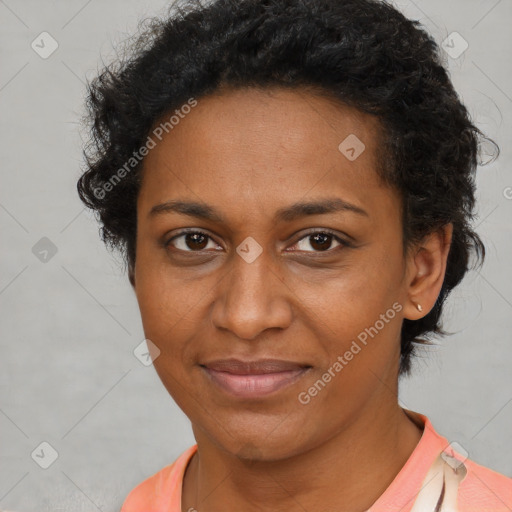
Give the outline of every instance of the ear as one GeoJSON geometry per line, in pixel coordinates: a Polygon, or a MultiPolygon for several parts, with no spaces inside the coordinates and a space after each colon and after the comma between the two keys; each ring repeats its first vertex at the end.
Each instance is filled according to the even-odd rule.
{"type": "Polygon", "coordinates": [[[408,252],[407,261],[407,280],[406,284],[408,297],[404,305],[404,317],[411,320],[416,320],[428,314],[433,307],[440,293],[446,272],[447,261],[452,239],[453,226],[451,223],[428,235],[408,252]],[[423,308],[421,312],[416,308],[418,303],[423,308]]]}

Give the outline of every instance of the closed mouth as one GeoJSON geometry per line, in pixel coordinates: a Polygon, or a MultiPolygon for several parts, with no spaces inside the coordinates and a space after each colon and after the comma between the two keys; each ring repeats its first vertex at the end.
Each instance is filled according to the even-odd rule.
{"type": "Polygon", "coordinates": [[[203,370],[209,378],[213,382],[223,391],[240,398],[258,398],[269,395],[293,384],[312,368],[308,365],[289,361],[273,359],[266,359],[247,361],[243,361],[235,359],[226,359],[209,362],[200,365],[203,370]]]}

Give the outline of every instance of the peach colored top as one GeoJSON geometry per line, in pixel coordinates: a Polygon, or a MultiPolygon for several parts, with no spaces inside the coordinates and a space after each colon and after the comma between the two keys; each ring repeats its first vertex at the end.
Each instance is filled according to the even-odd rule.
{"type": "MultiPolygon", "coordinates": [[[[464,457],[462,447],[454,443],[450,446],[448,440],[436,432],[428,418],[421,414],[407,411],[419,424],[423,424],[423,433],[421,439],[405,464],[389,486],[367,512],[409,512],[418,510],[422,512],[440,512],[445,511],[456,512],[512,512],[512,479],[504,475],[482,466],[464,457]],[[442,502],[449,495],[445,490],[439,466],[435,466],[435,462],[441,460],[440,455],[445,460],[456,461],[464,471],[458,471],[460,481],[455,491],[456,509],[442,502]],[[425,493],[430,487],[432,496],[423,496],[424,500],[420,500],[419,492],[425,493]],[[434,488],[433,475],[440,478],[438,489],[434,488]],[[427,502],[431,505],[422,505],[427,502]]],[[[181,512],[181,498],[183,478],[188,463],[197,449],[197,444],[186,450],[175,462],[165,467],[136,486],[128,495],[121,508],[121,512],[181,512]]],[[[454,469],[452,475],[458,474],[454,469]]]]}

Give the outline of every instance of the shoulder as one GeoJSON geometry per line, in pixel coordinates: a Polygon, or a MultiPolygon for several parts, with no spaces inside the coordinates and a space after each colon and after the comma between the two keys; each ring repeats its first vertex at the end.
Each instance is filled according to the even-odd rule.
{"type": "MultiPolygon", "coordinates": [[[[512,478],[479,464],[470,458],[465,450],[455,442],[449,443],[447,438],[437,432],[427,416],[411,411],[405,411],[420,427],[423,423],[424,433],[414,453],[409,460],[408,477],[414,477],[415,471],[423,480],[420,490],[430,482],[425,480],[429,468],[436,457],[440,453],[445,462],[452,460],[448,464],[453,469],[462,467],[463,474],[458,477],[457,503],[459,512],[512,512],[512,478]]],[[[420,478],[416,477],[413,488],[417,489],[420,478]]],[[[456,469],[455,475],[460,470],[456,469]]]]}
{"type": "Polygon", "coordinates": [[[181,454],[172,464],[166,466],[154,474],[147,478],[130,491],[123,504],[120,512],[159,512],[164,509],[170,512],[180,511],[181,505],[181,492],[184,473],[188,463],[197,449],[197,445],[194,445],[181,454]]]}
{"type": "Polygon", "coordinates": [[[469,459],[465,459],[464,464],[467,470],[467,474],[460,484],[459,495],[459,501],[462,511],[466,512],[510,512],[512,509],[512,478],[481,465],[469,459]]]}

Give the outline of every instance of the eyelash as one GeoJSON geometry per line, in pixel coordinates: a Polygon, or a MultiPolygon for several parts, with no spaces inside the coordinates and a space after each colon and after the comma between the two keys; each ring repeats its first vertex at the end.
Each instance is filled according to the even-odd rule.
{"type": "MultiPolygon", "coordinates": [[[[317,254],[331,253],[344,247],[354,247],[351,243],[340,237],[332,231],[328,229],[318,229],[306,233],[292,245],[296,245],[304,239],[317,234],[323,234],[332,236],[340,245],[333,249],[329,249],[325,251],[301,251],[303,252],[317,254]]],[[[164,242],[164,247],[168,248],[174,240],[178,239],[188,234],[200,234],[214,241],[212,237],[207,233],[198,229],[189,229],[183,230],[171,238],[164,242]]],[[[194,253],[211,252],[202,250],[197,251],[189,250],[188,251],[175,248],[178,251],[186,253],[194,253]]]]}

